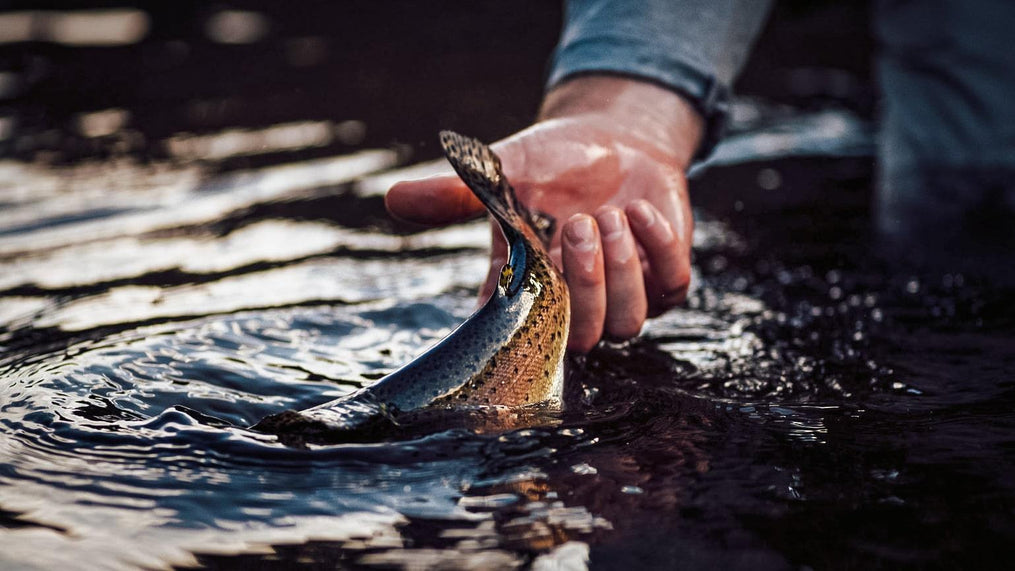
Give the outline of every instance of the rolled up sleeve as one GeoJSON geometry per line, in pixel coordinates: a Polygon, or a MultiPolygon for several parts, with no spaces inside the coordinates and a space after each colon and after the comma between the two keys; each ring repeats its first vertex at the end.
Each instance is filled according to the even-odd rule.
{"type": "Polygon", "coordinates": [[[766,0],[566,0],[565,23],[561,38],[550,62],[547,90],[575,76],[603,73],[631,76],[664,86],[686,98],[704,118],[707,130],[697,157],[705,157],[721,136],[729,110],[730,85],[746,59],[751,45],[767,14],[770,2],[766,0]]]}

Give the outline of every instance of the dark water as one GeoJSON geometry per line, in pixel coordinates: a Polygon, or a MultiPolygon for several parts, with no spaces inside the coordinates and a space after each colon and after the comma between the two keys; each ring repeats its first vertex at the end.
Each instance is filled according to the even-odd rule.
{"type": "MultiPolygon", "coordinates": [[[[0,267],[0,568],[381,568],[688,569],[1007,568],[1015,535],[1015,309],[1013,290],[970,274],[918,272],[882,259],[870,229],[871,176],[869,128],[841,106],[785,107],[747,101],[737,106],[735,133],[696,180],[695,284],[687,305],[651,322],[634,344],[602,347],[571,362],[567,409],[521,429],[490,435],[434,425],[398,441],[293,449],[245,428],[268,414],[324,402],[375,380],[415,356],[468,316],[485,269],[486,226],[479,222],[433,232],[397,225],[386,217],[378,194],[410,161],[404,142],[428,159],[427,136],[446,126],[491,138],[525,122],[501,74],[459,67],[483,54],[490,69],[539,76],[502,52],[528,24],[510,19],[500,37],[460,16],[447,25],[467,34],[468,55],[438,33],[426,37],[447,68],[421,81],[433,93],[458,72],[472,88],[441,108],[415,83],[412,113],[392,113],[393,85],[416,65],[384,45],[362,46],[353,31],[375,20],[392,20],[393,32],[410,33],[414,20],[356,4],[358,20],[334,7],[330,26],[268,12],[269,38],[222,49],[179,27],[217,17],[200,7],[151,16],[156,24],[137,51],[14,43],[0,48],[7,89],[0,112],[0,267]],[[68,97],[96,60],[157,66],[158,75],[127,66],[115,87],[83,89],[80,100],[68,97]],[[305,74],[331,77],[321,91],[291,89],[305,74]],[[216,76],[225,64],[244,70],[243,80],[216,76]]],[[[543,35],[525,49],[545,49],[543,35]]]]}
{"type": "MultiPolygon", "coordinates": [[[[695,287],[686,306],[652,322],[641,340],[627,346],[603,346],[571,366],[569,409],[524,430],[482,435],[437,427],[407,441],[292,449],[244,428],[271,413],[314,405],[370,382],[411,358],[467,316],[484,266],[483,225],[403,235],[286,214],[326,207],[356,213],[359,221],[383,220],[379,201],[353,193],[301,195],[236,216],[223,232],[215,221],[171,231],[114,224],[138,213],[124,205],[94,214],[120,231],[97,241],[78,240],[93,222],[77,215],[65,224],[12,232],[5,245],[30,235],[49,246],[6,258],[4,272],[0,491],[2,560],[15,567],[176,565],[247,566],[535,567],[588,561],[593,567],[783,568],[944,567],[1003,564],[1015,529],[1015,408],[1012,292],[960,274],[920,275],[902,272],[878,260],[868,232],[869,164],[865,158],[803,158],[712,169],[697,183],[700,193],[733,187],[733,208],[699,211],[695,287]],[[777,205],[755,182],[765,168],[780,174],[783,192],[777,205]]],[[[192,196],[218,186],[208,181],[158,212],[185,218],[202,204],[192,196]]],[[[129,191],[104,194],[109,202],[129,202],[129,191]]],[[[95,182],[80,171],[67,171],[84,187],[95,182]]],[[[139,180],[151,181],[146,167],[133,167],[139,180]]]]}

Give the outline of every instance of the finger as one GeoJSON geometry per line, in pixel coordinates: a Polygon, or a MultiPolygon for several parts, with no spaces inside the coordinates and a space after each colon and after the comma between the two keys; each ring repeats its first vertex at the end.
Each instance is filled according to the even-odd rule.
{"type": "Polygon", "coordinates": [[[601,231],[604,256],[607,308],[604,325],[606,333],[616,338],[625,339],[633,337],[639,333],[647,314],[647,305],[644,278],[634,239],[627,222],[627,218],[621,210],[612,206],[605,206],[597,210],[595,216],[601,231]]]}
{"type": "Polygon", "coordinates": [[[451,175],[442,175],[418,180],[398,182],[390,188],[385,197],[386,208],[392,216],[405,221],[428,225],[444,225],[472,217],[484,211],[483,205],[460,179],[451,175]]]}
{"type": "Polygon", "coordinates": [[[665,217],[650,203],[644,200],[636,200],[629,204],[625,210],[633,233],[644,253],[649,270],[646,274],[649,303],[653,310],[662,311],[676,305],[685,299],[690,279],[690,268],[689,251],[682,247],[682,243],[665,217]]]}
{"type": "Polygon", "coordinates": [[[607,306],[606,301],[605,276],[601,242],[595,219],[585,214],[576,214],[569,219],[562,230],[562,240],[561,253],[565,278],[569,286],[571,306],[571,318],[568,348],[580,352],[587,352],[598,342],[602,335],[607,306]]]}

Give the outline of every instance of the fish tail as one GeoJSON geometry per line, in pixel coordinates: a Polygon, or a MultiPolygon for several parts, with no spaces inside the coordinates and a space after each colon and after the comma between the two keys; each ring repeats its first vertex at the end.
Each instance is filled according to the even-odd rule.
{"type": "Polygon", "coordinates": [[[506,233],[521,232],[521,225],[528,225],[544,243],[548,244],[553,232],[553,219],[547,215],[531,213],[517,198],[514,190],[503,173],[500,159],[489,147],[478,140],[445,130],[440,132],[440,139],[445,155],[459,176],[499,222],[506,233]]]}

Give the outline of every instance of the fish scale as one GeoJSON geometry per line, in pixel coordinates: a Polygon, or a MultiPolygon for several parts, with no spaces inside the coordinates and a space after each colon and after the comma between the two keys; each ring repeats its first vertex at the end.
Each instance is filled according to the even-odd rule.
{"type": "Polygon", "coordinates": [[[559,407],[563,390],[564,358],[570,319],[569,295],[566,283],[547,253],[553,220],[529,211],[517,198],[501,168],[500,160],[490,148],[474,139],[444,130],[439,137],[445,154],[454,169],[499,224],[508,245],[509,255],[492,297],[465,322],[422,355],[372,385],[328,403],[299,412],[290,411],[268,417],[254,426],[254,430],[290,436],[297,432],[300,441],[339,440],[355,432],[372,433],[403,420],[408,413],[446,408],[548,404],[559,407]]]}

